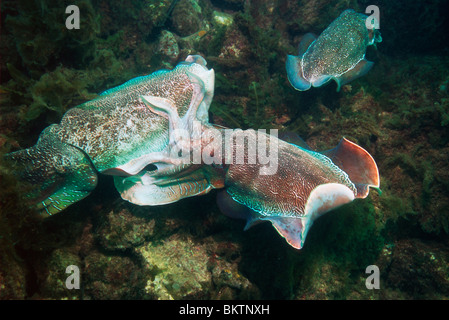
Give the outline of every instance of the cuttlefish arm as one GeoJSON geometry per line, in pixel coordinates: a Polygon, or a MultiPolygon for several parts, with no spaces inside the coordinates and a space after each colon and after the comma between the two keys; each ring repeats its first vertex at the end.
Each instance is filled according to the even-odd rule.
{"type": "Polygon", "coordinates": [[[223,212],[228,215],[247,219],[246,229],[261,221],[270,221],[277,231],[293,247],[299,249],[303,247],[307,234],[315,220],[322,215],[357,198],[367,197],[370,186],[378,190],[380,181],[376,163],[366,150],[346,139],[342,139],[337,147],[326,152],[329,156],[300,147],[284,141],[279,141],[278,158],[278,171],[272,175],[259,175],[260,165],[230,165],[226,176],[225,185],[228,195],[221,195],[218,200],[218,205],[223,212]]]}
{"type": "Polygon", "coordinates": [[[224,173],[217,169],[200,163],[192,164],[191,155],[195,148],[201,148],[202,133],[209,125],[207,116],[208,110],[213,93],[214,77],[214,70],[205,71],[202,79],[193,73],[187,72],[193,90],[191,100],[187,112],[181,117],[175,103],[171,99],[154,96],[140,96],[141,101],[154,113],[168,120],[169,143],[164,150],[156,154],[152,154],[140,160],[147,165],[153,165],[154,170],[148,171],[144,169],[137,174],[129,177],[114,177],[115,186],[120,193],[123,199],[139,205],[162,205],[172,203],[185,198],[204,194],[215,188],[224,188],[224,173]]]}
{"type": "Polygon", "coordinates": [[[213,168],[209,166],[192,166],[186,168],[175,175],[170,175],[163,177],[155,177],[150,173],[145,173],[137,179],[134,177],[125,178],[121,177],[114,177],[114,181],[117,188],[121,194],[122,198],[138,205],[147,205],[152,206],[163,205],[173,203],[185,198],[196,196],[203,195],[215,188],[224,188],[224,175],[220,174],[213,168]]]}

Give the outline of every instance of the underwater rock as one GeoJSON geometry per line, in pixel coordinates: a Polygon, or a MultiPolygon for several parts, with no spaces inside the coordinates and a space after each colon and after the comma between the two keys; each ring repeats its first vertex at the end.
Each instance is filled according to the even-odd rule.
{"type": "Polygon", "coordinates": [[[198,242],[190,238],[186,238],[178,233],[160,242],[150,242],[133,250],[143,259],[145,267],[145,274],[149,275],[145,288],[146,298],[162,300],[195,299],[255,299],[260,298],[260,293],[258,288],[239,272],[239,263],[241,259],[241,250],[238,244],[227,241],[217,241],[212,237],[208,237],[198,242]]]}
{"type": "Polygon", "coordinates": [[[151,242],[134,250],[145,260],[147,270],[152,274],[147,280],[145,291],[149,298],[162,300],[185,299],[196,299],[207,298],[212,282],[212,276],[207,267],[208,256],[203,247],[195,243],[190,239],[180,239],[174,236],[172,238],[156,243],[151,242]]]}
{"type": "Polygon", "coordinates": [[[96,232],[97,238],[102,246],[108,250],[125,250],[140,245],[154,233],[155,220],[149,218],[148,208],[136,207],[130,208],[132,205],[119,200],[108,213],[101,215],[101,222],[99,227],[96,232]]]}
{"type": "Polygon", "coordinates": [[[247,60],[250,55],[250,45],[248,40],[237,27],[232,26],[226,30],[226,31],[221,49],[218,58],[220,58],[216,61],[225,66],[230,67],[237,67],[242,65],[246,65],[249,63],[247,60]]]}
{"type": "Polygon", "coordinates": [[[196,0],[180,0],[178,2],[173,10],[171,18],[172,27],[177,34],[183,37],[188,36],[196,32],[200,31],[202,24],[202,10],[200,6],[196,0]]]}
{"type": "Polygon", "coordinates": [[[174,36],[171,32],[163,29],[159,38],[159,44],[158,42],[157,52],[168,59],[170,62],[174,62],[178,59],[179,53],[179,47],[177,42],[174,36]]]}
{"type": "MultiPolygon", "coordinates": [[[[79,62],[93,53],[95,49],[95,41],[100,29],[98,13],[90,1],[78,1],[77,5],[82,13],[81,18],[82,27],[74,32],[66,28],[65,23],[65,10],[66,6],[63,2],[51,0],[52,1],[17,1],[10,9],[9,13],[5,19],[8,31],[14,36],[18,55],[20,55],[23,64],[29,69],[30,73],[38,71],[45,71],[54,67],[56,60],[59,64],[62,60],[69,64],[79,62]],[[15,11],[20,14],[10,14],[15,11]]],[[[7,52],[8,55],[12,55],[17,52],[11,53],[7,52]]]]}
{"type": "Polygon", "coordinates": [[[171,0],[145,1],[139,1],[125,0],[123,1],[102,1],[99,5],[99,10],[101,14],[101,32],[102,36],[116,34],[122,30],[131,35],[136,35],[141,38],[145,39],[146,37],[150,36],[155,28],[163,26],[168,18],[171,10],[173,9],[172,4],[177,1],[171,0]]]}
{"type": "Polygon", "coordinates": [[[17,299],[24,299],[26,296],[26,271],[23,267],[19,261],[17,261],[17,257],[13,251],[6,248],[7,247],[3,240],[3,235],[0,235],[0,257],[1,255],[0,264],[0,300],[17,299]]]}
{"type": "Polygon", "coordinates": [[[411,297],[421,299],[437,299],[448,298],[449,294],[449,255],[447,251],[441,244],[435,243],[426,243],[416,239],[405,239],[397,242],[393,248],[387,278],[389,286],[400,289],[402,291],[408,293],[411,297]]]}
{"type": "Polygon", "coordinates": [[[66,287],[66,279],[71,275],[66,272],[66,268],[71,265],[76,265],[79,269],[81,266],[81,258],[76,254],[66,248],[55,249],[41,267],[36,271],[41,295],[43,298],[66,299],[80,299],[80,290],[71,290],[66,287]]]}
{"type": "Polygon", "coordinates": [[[260,293],[258,288],[239,272],[239,264],[241,260],[241,249],[239,244],[226,241],[221,241],[217,242],[212,239],[206,239],[206,243],[208,244],[208,251],[212,252],[209,257],[208,266],[209,270],[211,271],[213,284],[216,291],[213,295],[213,299],[256,299],[260,298],[260,293]]]}
{"type": "Polygon", "coordinates": [[[137,299],[142,297],[145,277],[140,267],[130,257],[124,256],[107,256],[99,252],[93,251],[84,260],[84,268],[82,276],[84,288],[84,299],[109,300],[114,299],[137,299]]]}
{"type": "Polygon", "coordinates": [[[348,8],[352,8],[358,11],[359,7],[356,0],[301,0],[299,1],[283,1],[279,5],[279,13],[282,18],[287,24],[293,33],[316,32],[314,31],[324,30],[332,19],[339,15],[343,11],[348,8]]]}
{"type": "Polygon", "coordinates": [[[227,27],[233,24],[233,16],[227,13],[223,12],[216,11],[214,10],[212,14],[212,21],[216,24],[220,26],[227,27]]]}
{"type": "Polygon", "coordinates": [[[211,1],[213,2],[217,2],[224,3],[230,5],[236,5],[244,7],[243,6],[246,0],[220,0],[218,1],[211,1]]]}
{"type": "Polygon", "coordinates": [[[180,55],[182,56],[186,56],[190,55],[199,51],[201,51],[198,47],[198,46],[200,42],[208,32],[209,31],[203,30],[200,31],[195,33],[191,35],[185,37],[181,37],[177,36],[175,37],[178,42],[180,49],[180,55]]]}

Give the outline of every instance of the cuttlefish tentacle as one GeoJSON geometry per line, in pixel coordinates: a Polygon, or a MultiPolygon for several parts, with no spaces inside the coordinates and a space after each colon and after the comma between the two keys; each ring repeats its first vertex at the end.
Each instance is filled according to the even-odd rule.
{"type": "Polygon", "coordinates": [[[162,178],[156,178],[149,175],[143,175],[138,183],[132,182],[127,185],[128,181],[122,181],[117,176],[114,180],[117,188],[121,190],[122,198],[138,205],[148,205],[152,206],[161,205],[172,203],[188,197],[206,194],[211,190],[215,188],[224,188],[224,178],[222,174],[218,174],[214,168],[207,166],[199,166],[201,167],[192,168],[176,175],[162,178]],[[142,184],[146,188],[141,188],[142,184]]]}

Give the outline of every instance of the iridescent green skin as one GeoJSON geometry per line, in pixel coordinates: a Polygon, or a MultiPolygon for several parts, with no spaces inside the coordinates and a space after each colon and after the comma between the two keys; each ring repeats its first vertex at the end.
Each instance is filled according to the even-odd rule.
{"type": "Polygon", "coordinates": [[[149,153],[161,151],[165,148],[168,142],[168,120],[152,112],[140,99],[140,95],[148,95],[164,97],[172,99],[177,106],[180,114],[184,114],[188,109],[192,95],[192,83],[185,72],[199,66],[189,65],[180,65],[172,71],[165,70],[159,71],[147,76],[134,79],[116,88],[107,91],[98,98],[71,109],[64,116],[60,124],[54,125],[48,128],[48,133],[57,136],[61,141],[81,149],[88,155],[97,170],[101,172],[121,166],[132,160],[149,153]]]}

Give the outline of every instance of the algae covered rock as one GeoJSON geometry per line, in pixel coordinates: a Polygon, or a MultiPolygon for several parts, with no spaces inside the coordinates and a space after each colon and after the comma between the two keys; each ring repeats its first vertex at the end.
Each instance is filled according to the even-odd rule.
{"type": "Polygon", "coordinates": [[[67,278],[72,274],[70,273],[66,273],[67,267],[72,266],[76,266],[80,271],[81,263],[81,259],[77,254],[64,248],[54,250],[46,261],[39,269],[37,273],[41,294],[44,298],[67,299],[80,299],[80,290],[72,289],[67,288],[66,283],[67,278]]]}
{"type": "Polygon", "coordinates": [[[187,36],[199,31],[202,25],[202,15],[201,17],[202,10],[197,0],[180,0],[178,2],[173,10],[171,17],[171,21],[174,31],[179,35],[183,37],[187,36]]]}
{"type": "Polygon", "coordinates": [[[153,242],[136,249],[136,252],[141,255],[152,275],[147,281],[145,291],[149,298],[165,300],[170,299],[178,299],[207,298],[207,294],[212,282],[212,276],[207,267],[208,256],[204,248],[196,244],[191,239],[180,239],[173,237],[158,243],[153,242]]]}
{"type": "Polygon", "coordinates": [[[102,247],[109,250],[125,250],[140,245],[154,233],[155,220],[148,217],[146,208],[136,207],[130,208],[131,205],[122,201],[118,201],[111,210],[100,217],[101,220],[100,225],[96,232],[97,238],[102,247]]]}
{"type": "Polygon", "coordinates": [[[101,26],[102,34],[111,35],[121,30],[126,29],[129,34],[137,35],[141,38],[146,38],[157,28],[164,24],[173,8],[174,0],[156,0],[138,1],[126,0],[124,1],[104,1],[100,3],[101,21],[101,26]]]}
{"type": "Polygon", "coordinates": [[[84,299],[95,299],[99,300],[108,299],[136,299],[141,298],[143,292],[145,276],[138,264],[129,257],[125,256],[108,256],[96,251],[92,251],[84,260],[84,268],[82,278],[84,286],[84,299]]]}
{"type": "Polygon", "coordinates": [[[23,263],[20,263],[17,259],[14,252],[2,241],[2,237],[0,234],[0,257],[1,255],[0,264],[0,300],[13,299],[23,299],[26,295],[26,270],[23,265],[23,263]]]}
{"type": "Polygon", "coordinates": [[[157,53],[158,53],[169,60],[171,62],[176,62],[180,53],[178,43],[175,37],[171,32],[166,30],[162,30],[159,40],[157,49],[157,53]]]}
{"type": "Polygon", "coordinates": [[[90,1],[83,0],[76,3],[82,15],[80,17],[82,27],[74,32],[65,27],[65,19],[69,16],[64,14],[67,4],[60,1],[53,0],[43,1],[23,1],[18,1],[13,5],[10,3],[5,5],[6,12],[10,13],[6,16],[6,23],[8,30],[14,38],[16,45],[17,51],[21,58],[23,64],[32,71],[43,71],[51,65],[56,65],[55,60],[63,60],[66,62],[80,62],[84,57],[93,53],[95,39],[99,32],[98,14],[90,1]]]}
{"type": "Polygon", "coordinates": [[[219,243],[216,247],[218,251],[212,253],[209,258],[209,268],[212,274],[212,280],[216,291],[213,295],[213,299],[260,299],[260,294],[259,289],[238,271],[241,258],[240,249],[237,249],[233,243],[219,243]]]}
{"type": "Polygon", "coordinates": [[[230,26],[233,22],[233,17],[232,15],[225,12],[216,11],[214,10],[212,14],[212,21],[217,25],[221,26],[226,27],[230,26]]]}
{"type": "Polygon", "coordinates": [[[149,275],[145,288],[145,298],[162,300],[197,299],[256,299],[260,297],[259,289],[239,272],[240,249],[230,242],[218,242],[211,238],[207,238],[200,242],[177,235],[174,235],[161,241],[151,242],[134,250],[142,259],[146,269],[145,274],[149,275]]]}

